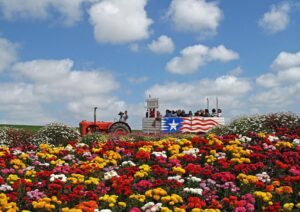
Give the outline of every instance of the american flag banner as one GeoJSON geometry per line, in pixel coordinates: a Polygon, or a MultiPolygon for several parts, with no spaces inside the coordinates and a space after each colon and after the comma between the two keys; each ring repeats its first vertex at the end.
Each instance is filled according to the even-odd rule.
{"type": "Polygon", "coordinates": [[[225,123],[224,118],[222,117],[164,117],[166,118],[162,118],[162,123],[161,128],[162,126],[162,132],[172,133],[177,132],[192,132],[196,133],[201,132],[207,132],[214,127],[218,125],[224,125],[225,123]]]}

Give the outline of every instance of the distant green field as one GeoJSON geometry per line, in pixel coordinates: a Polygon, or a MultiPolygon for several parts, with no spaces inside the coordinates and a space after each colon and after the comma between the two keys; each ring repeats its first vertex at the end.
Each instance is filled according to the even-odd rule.
{"type": "Polygon", "coordinates": [[[39,129],[43,127],[43,126],[26,125],[12,125],[4,124],[0,124],[0,127],[8,127],[22,129],[29,130],[35,132],[39,130],[39,129]]]}

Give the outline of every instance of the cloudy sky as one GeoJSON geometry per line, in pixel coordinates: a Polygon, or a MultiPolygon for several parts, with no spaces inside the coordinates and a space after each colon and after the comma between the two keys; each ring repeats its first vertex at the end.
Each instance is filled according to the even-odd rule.
{"type": "Polygon", "coordinates": [[[259,0],[245,1],[236,0],[226,1],[194,0],[45,0],[0,0],[0,123],[29,124],[45,124],[56,121],[76,126],[82,119],[93,120],[93,106],[98,106],[98,119],[107,121],[116,119],[119,111],[127,109],[129,113],[129,124],[135,128],[141,128],[141,120],[145,113],[144,100],[149,95],[160,98],[160,110],[173,109],[197,110],[206,107],[206,98],[210,98],[210,108],[215,107],[215,100],[218,96],[220,106],[227,120],[245,114],[291,111],[300,114],[300,5],[298,1],[263,1],[259,0]]]}

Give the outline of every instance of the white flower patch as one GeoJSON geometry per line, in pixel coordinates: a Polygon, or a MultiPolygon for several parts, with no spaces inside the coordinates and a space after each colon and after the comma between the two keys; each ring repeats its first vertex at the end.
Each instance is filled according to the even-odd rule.
{"type": "Polygon", "coordinates": [[[113,212],[109,209],[104,209],[98,210],[100,209],[95,209],[94,212],[113,212]]]}
{"type": "Polygon", "coordinates": [[[51,174],[50,177],[50,181],[52,182],[57,179],[63,182],[66,182],[67,181],[67,177],[63,174],[51,174]]]}
{"type": "Polygon", "coordinates": [[[89,146],[87,144],[83,143],[77,143],[76,145],[77,149],[79,147],[89,146]]]}
{"type": "Polygon", "coordinates": [[[70,152],[74,152],[75,151],[71,145],[69,144],[65,147],[65,151],[66,150],[70,152]]]}
{"type": "Polygon", "coordinates": [[[23,153],[22,151],[15,149],[17,150],[14,150],[12,154],[15,155],[19,155],[23,153]]]}
{"type": "Polygon", "coordinates": [[[266,144],[267,143],[263,143],[262,145],[264,150],[274,150],[277,148],[275,146],[266,144]]]}
{"type": "Polygon", "coordinates": [[[293,142],[294,147],[295,146],[299,146],[300,144],[300,139],[294,139],[293,142]]]}
{"type": "Polygon", "coordinates": [[[202,195],[203,189],[199,188],[184,188],[183,191],[187,193],[198,194],[198,195],[202,195]]]}
{"type": "Polygon", "coordinates": [[[252,138],[245,136],[239,135],[239,141],[243,143],[246,143],[251,141],[252,139],[252,138]]]}
{"type": "Polygon", "coordinates": [[[131,166],[135,166],[137,165],[133,162],[129,160],[130,161],[126,161],[122,162],[122,166],[125,167],[131,166]]]}
{"type": "Polygon", "coordinates": [[[66,160],[72,160],[76,158],[74,157],[76,156],[72,155],[69,154],[65,156],[61,159],[66,160]]]}
{"type": "Polygon", "coordinates": [[[203,180],[200,178],[198,178],[194,176],[189,175],[191,176],[187,177],[188,182],[189,181],[196,182],[200,182],[203,180]]]}
{"type": "Polygon", "coordinates": [[[265,172],[263,172],[259,174],[256,174],[256,176],[258,179],[259,180],[263,182],[264,183],[268,183],[272,180],[270,180],[270,176],[265,172]]]}
{"type": "Polygon", "coordinates": [[[152,152],[151,154],[156,156],[157,157],[162,157],[167,158],[166,152],[164,151],[160,152],[152,152]]]}
{"type": "Polygon", "coordinates": [[[199,149],[197,148],[191,148],[191,149],[183,151],[182,154],[189,155],[197,156],[198,152],[199,154],[199,149]]]}
{"type": "Polygon", "coordinates": [[[2,184],[0,187],[0,191],[5,191],[3,192],[8,191],[13,191],[13,189],[10,185],[6,184],[2,184]]]}
{"type": "Polygon", "coordinates": [[[147,203],[141,208],[143,211],[150,212],[155,212],[160,210],[162,206],[162,203],[158,203],[156,204],[153,202],[149,202],[147,203]]]}
{"type": "Polygon", "coordinates": [[[279,140],[280,139],[276,136],[272,136],[270,135],[269,134],[268,139],[270,142],[275,142],[279,140]]]}
{"type": "Polygon", "coordinates": [[[214,154],[214,158],[215,157],[218,159],[226,158],[226,153],[222,152],[217,152],[219,153],[214,154]]]}
{"type": "Polygon", "coordinates": [[[175,175],[177,176],[170,176],[169,175],[168,180],[175,180],[180,183],[184,183],[186,181],[179,175],[175,175]]]}
{"type": "Polygon", "coordinates": [[[93,155],[89,152],[84,152],[82,156],[85,157],[91,157],[93,155]]]}
{"type": "Polygon", "coordinates": [[[111,179],[113,177],[118,177],[119,176],[116,171],[112,170],[110,171],[109,171],[105,173],[104,174],[104,179],[107,180],[111,179]]]}

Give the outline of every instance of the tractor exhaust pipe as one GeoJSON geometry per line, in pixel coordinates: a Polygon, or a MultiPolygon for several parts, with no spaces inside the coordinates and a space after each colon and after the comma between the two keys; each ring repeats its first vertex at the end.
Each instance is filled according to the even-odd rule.
{"type": "Polygon", "coordinates": [[[96,113],[97,107],[94,107],[94,125],[96,125],[96,113]]]}

